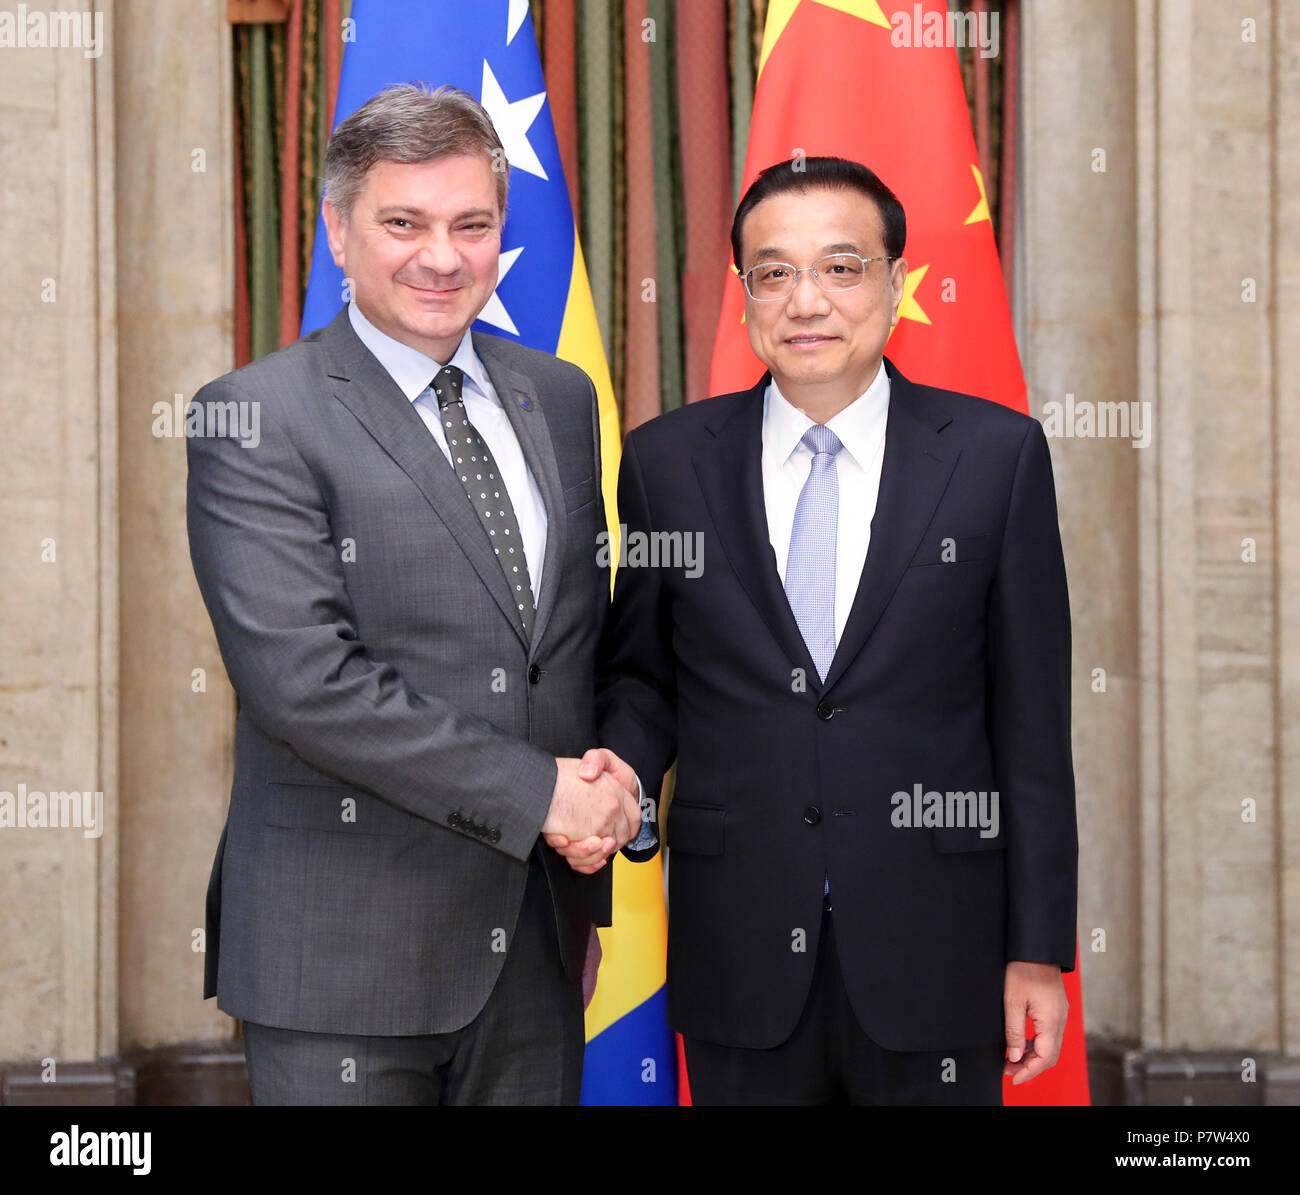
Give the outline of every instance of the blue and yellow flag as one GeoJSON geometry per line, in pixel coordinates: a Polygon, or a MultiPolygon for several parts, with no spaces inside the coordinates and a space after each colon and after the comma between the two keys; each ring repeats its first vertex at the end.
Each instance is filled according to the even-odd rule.
{"type": "MultiPolygon", "coordinates": [[[[593,379],[599,400],[604,497],[612,536],[617,532],[616,487],[620,445],[617,408],[565,181],[528,0],[354,0],[343,34],[345,45],[335,117],[340,122],[383,88],[395,83],[451,84],[478,98],[490,115],[511,163],[508,216],[503,235],[497,290],[476,321],[475,329],[505,337],[577,364],[593,379]]],[[[614,862],[614,927],[599,931],[604,955],[596,993],[587,1011],[587,1046],[583,1104],[649,1105],[677,1103],[675,1047],[667,1022],[665,989],[666,923],[660,862],[636,865],[617,855],[614,862]]],[[[322,221],[319,217],[302,327],[305,332],[328,324],[345,300],[343,275],[332,261],[322,221]]]]}

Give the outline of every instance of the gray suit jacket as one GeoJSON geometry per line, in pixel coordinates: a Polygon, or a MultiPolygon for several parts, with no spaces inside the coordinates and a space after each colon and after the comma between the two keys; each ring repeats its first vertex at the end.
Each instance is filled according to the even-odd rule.
{"type": "MultiPolygon", "coordinates": [[[[575,756],[594,744],[593,661],[608,602],[608,573],[597,565],[596,533],[604,527],[595,390],[584,372],[553,357],[477,331],[472,340],[504,405],[544,499],[549,527],[532,646],[524,644],[505,579],[461,484],[412,405],[356,335],[344,309],[326,328],[204,387],[193,400],[206,413],[232,402],[256,404],[261,442],[192,434],[188,441],[188,529],[193,565],[239,705],[232,801],[208,888],[205,993],[231,1015],[274,1026],[322,1032],[400,1035],[454,1031],[482,1009],[501,969],[557,774],[553,756],[575,756]]],[[[566,971],[578,976],[591,924],[610,924],[610,869],[585,878],[543,846],[566,971]]]]}

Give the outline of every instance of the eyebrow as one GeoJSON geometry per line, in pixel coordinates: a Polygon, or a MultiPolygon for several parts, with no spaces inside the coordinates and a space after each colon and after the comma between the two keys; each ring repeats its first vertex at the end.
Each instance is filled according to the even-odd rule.
{"type": "MultiPolygon", "coordinates": [[[[818,257],[838,253],[850,252],[863,256],[856,242],[847,241],[822,246],[818,253],[818,257]]],[[[758,250],[753,259],[755,263],[766,260],[773,259],[788,261],[788,250],[775,247],[767,246],[758,250]]]]}
{"type": "MultiPolygon", "coordinates": [[[[383,219],[394,217],[400,217],[404,218],[412,216],[422,218],[428,214],[422,209],[407,205],[391,205],[377,210],[375,214],[376,218],[383,219]]],[[[466,219],[476,217],[487,217],[496,220],[497,214],[493,209],[479,208],[458,213],[451,218],[453,223],[466,219]]]]}

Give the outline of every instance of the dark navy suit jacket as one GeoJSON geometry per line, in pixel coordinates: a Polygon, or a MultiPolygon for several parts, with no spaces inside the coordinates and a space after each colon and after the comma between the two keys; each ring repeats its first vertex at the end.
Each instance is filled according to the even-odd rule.
{"type": "Polygon", "coordinates": [[[708,399],[652,420],[626,437],[619,484],[619,512],[629,534],[664,531],[699,535],[703,568],[620,567],[597,673],[601,741],[631,763],[651,794],[676,761],[675,793],[663,828],[669,850],[669,1010],[672,1027],[689,1036],[735,1046],[771,1048],[793,1031],[809,991],[821,920],[824,875],[830,879],[838,950],[851,1003],[865,1032],[889,1050],[931,1050],[993,1045],[1003,1040],[1002,979],[1010,959],[1075,965],[1077,840],[1070,736],[1070,615],[1049,451],[1039,422],[993,402],[911,383],[886,359],[891,388],[882,473],[869,550],[854,604],[825,683],[820,681],[783,591],[767,531],[761,475],[761,417],[766,376],[751,390],[708,399]],[[899,825],[918,792],[943,794],[944,824],[899,825]],[[969,815],[980,793],[997,794],[998,834],[989,837],[969,815]]]}

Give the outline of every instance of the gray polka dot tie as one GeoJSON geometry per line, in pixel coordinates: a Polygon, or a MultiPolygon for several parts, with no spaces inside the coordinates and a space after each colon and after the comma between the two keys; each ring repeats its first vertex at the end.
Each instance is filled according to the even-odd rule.
{"type": "Polygon", "coordinates": [[[530,639],[534,616],[534,601],[521,535],[509,494],[490,451],[469,420],[462,396],[464,374],[457,366],[442,367],[431,383],[450,451],[452,464],[465,489],[466,495],[478,514],[514,597],[526,640],[530,639]]]}

